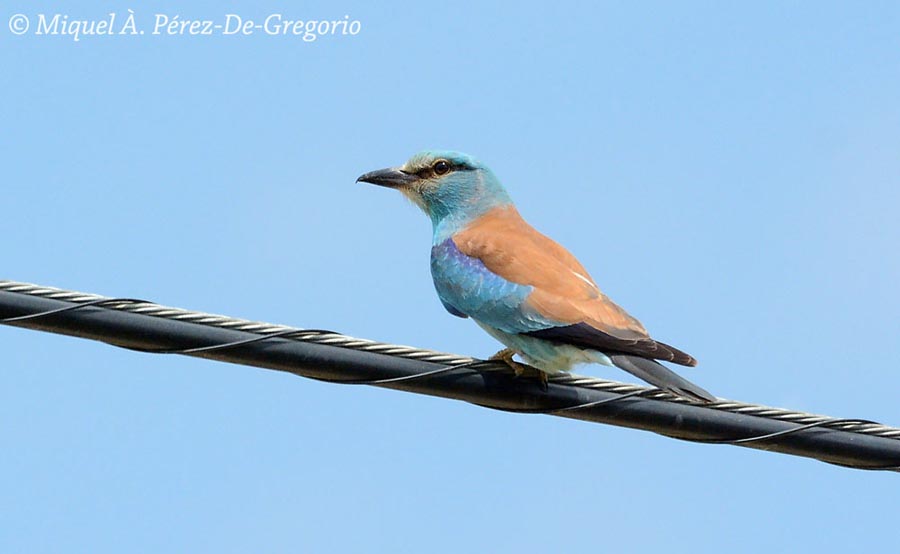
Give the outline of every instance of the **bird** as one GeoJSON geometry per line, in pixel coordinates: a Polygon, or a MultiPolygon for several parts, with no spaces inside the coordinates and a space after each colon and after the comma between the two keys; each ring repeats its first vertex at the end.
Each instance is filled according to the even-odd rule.
{"type": "Polygon", "coordinates": [[[654,340],[640,322],[607,297],[573,254],[535,229],[522,218],[504,186],[489,167],[470,155],[455,151],[427,150],[415,154],[401,166],[371,171],[360,176],[356,181],[398,190],[430,217],[433,231],[430,264],[435,290],[445,309],[454,316],[469,318],[506,347],[490,359],[504,361],[520,374],[524,368],[513,359],[516,355],[538,370],[545,388],[550,375],[570,371],[575,364],[594,363],[618,367],[663,390],[694,401],[713,402],[716,397],[659,363],[663,361],[686,366],[695,366],[698,360],[673,346],[654,340]]]}

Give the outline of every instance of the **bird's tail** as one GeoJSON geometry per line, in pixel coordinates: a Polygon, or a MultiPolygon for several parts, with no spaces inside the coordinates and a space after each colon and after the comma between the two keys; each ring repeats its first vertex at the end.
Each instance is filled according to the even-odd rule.
{"type": "Polygon", "coordinates": [[[653,360],[636,356],[626,355],[610,355],[610,359],[614,365],[634,375],[647,382],[676,395],[706,402],[713,402],[717,399],[706,390],[688,381],[661,364],[653,360]]]}

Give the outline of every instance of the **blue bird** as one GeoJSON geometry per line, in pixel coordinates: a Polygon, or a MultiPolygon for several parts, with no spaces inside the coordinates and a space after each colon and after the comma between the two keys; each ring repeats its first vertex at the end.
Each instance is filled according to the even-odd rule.
{"type": "Polygon", "coordinates": [[[702,401],[715,401],[710,393],[676,374],[656,360],[694,367],[697,362],[691,355],[651,338],[643,325],[604,295],[584,267],[567,250],[530,226],[519,214],[506,190],[490,169],[469,155],[450,151],[426,151],[415,155],[400,167],[371,171],[356,180],[397,189],[425,212],[433,223],[431,270],[436,291],[446,310],[457,317],[473,319],[480,327],[507,347],[492,358],[505,361],[520,373],[522,368],[512,358],[517,354],[540,371],[544,382],[547,375],[567,371],[579,363],[599,363],[620,368],[658,387],[681,396],[702,401]]]}

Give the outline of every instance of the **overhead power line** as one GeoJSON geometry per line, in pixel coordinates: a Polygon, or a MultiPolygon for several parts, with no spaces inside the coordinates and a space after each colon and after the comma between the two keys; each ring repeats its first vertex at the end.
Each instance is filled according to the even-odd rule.
{"type": "Polygon", "coordinates": [[[510,412],[547,414],[650,431],[670,437],[702,443],[729,444],[819,459],[832,464],[861,469],[900,471],[900,429],[861,419],[842,419],[727,400],[701,404],[671,395],[658,389],[569,374],[551,376],[545,387],[536,379],[516,377],[506,364],[439,352],[354,338],[327,330],[301,329],[161,306],[138,299],[112,298],[0,279],[0,323],[101,341],[120,347],[146,352],[187,355],[282,371],[313,379],[344,384],[365,384],[466,401],[477,405],[510,412]]]}

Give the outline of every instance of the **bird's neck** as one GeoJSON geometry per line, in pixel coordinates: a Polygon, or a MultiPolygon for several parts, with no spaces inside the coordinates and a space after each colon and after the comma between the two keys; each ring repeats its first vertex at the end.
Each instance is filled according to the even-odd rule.
{"type": "Polygon", "coordinates": [[[506,197],[492,202],[482,202],[468,206],[464,208],[429,214],[432,220],[433,228],[433,244],[438,245],[467,228],[475,221],[494,209],[506,206],[513,206],[512,202],[506,197]]]}
{"type": "Polygon", "coordinates": [[[512,204],[512,199],[499,181],[489,169],[484,168],[472,173],[462,173],[455,179],[449,179],[438,189],[424,192],[425,208],[432,221],[434,244],[439,244],[465,228],[474,221],[493,209],[512,204]]]}

